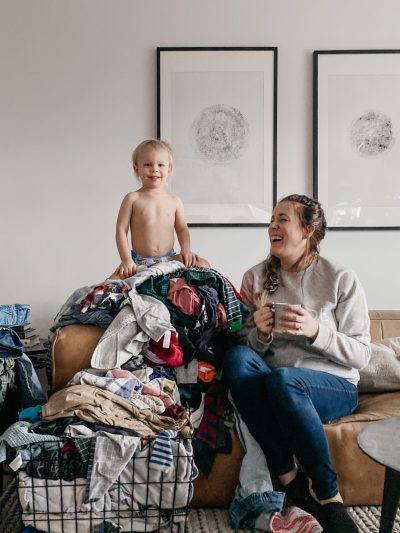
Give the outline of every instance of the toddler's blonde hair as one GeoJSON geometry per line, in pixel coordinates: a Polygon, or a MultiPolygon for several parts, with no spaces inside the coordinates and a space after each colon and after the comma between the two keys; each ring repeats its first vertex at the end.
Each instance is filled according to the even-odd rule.
{"type": "Polygon", "coordinates": [[[174,168],[173,153],[171,145],[167,142],[160,139],[147,139],[140,143],[134,150],[132,154],[131,160],[133,165],[137,165],[137,163],[141,150],[149,146],[154,149],[162,149],[167,151],[168,153],[171,170],[171,172],[174,168]]]}

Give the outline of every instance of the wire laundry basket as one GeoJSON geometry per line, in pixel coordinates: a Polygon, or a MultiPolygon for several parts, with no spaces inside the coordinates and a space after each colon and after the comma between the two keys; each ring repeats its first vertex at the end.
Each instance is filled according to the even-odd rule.
{"type": "Polygon", "coordinates": [[[41,532],[62,533],[164,532],[184,533],[188,532],[188,516],[189,504],[193,494],[193,482],[198,472],[193,459],[193,451],[191,439],[176,438],[171,440],[171,468],[166,472],[153,468],[151,460],[155,439],[141,439],[139,448],[114,481],[107,480],[107,465],[112,458],[93,464],[93,447],[90,453],[89,466],[80,460],[75,448],[76,441],[44,442],[30,444],[26,458],[17,478],[19,500],[22,510],[21,518],[25,526],[30,526],[41,532]],[[104,483],[107,488],[100,498],[99,483],[104,483]]]}

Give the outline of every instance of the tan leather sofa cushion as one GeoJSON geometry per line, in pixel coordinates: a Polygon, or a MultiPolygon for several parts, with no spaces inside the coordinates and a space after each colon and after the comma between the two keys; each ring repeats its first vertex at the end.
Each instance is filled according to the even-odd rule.
{"type": "Polygon", "coordinates": [[[227,454],[219,453],[208,478],[205,477],[201,472],[194,483],[194,496],[190,504],[191,507],[228,507],[233,498],[239,477],[242,459],[244,455],[244,451],[239,439],[234,431],[231,430],[232,444],[232,454],[227,454]]]}
{"type": "Polygon", "coordinates": [[[63,388],[75,373],[85,368],[90,368],[90,362],[94,349],[105,330],[93,325],[74,324],[58,329],[52,347],[52,383],[51,392],[55,392],[63,388]]]}
{"type": "Polygon", "coordinates": [[[384,476],[384,467],[374,461],[361,451],[357,442],[357,436],[360,430],[367,426],[369,422],[393,416],[400,416],[400,391],[386,393],[372,394],[360,394],[358,407],[356,413],[334,421],[324,426],[328,440],[333,466],[338,475],[339,489],[346,505],[380,505],[382,501],[382,496],[384,476]]]}
{"type": "Polygon", "coordinates": [[[375,393],[360,394],[358,406],[355,413],[334,421],[329,424],[331,426],[352,422],[367,422],[400,415],[400,391],[391,392],[375,394],[375,393]]]}
{"type": "Polygon", "coordinates": [[[382,310],[384,311],[371,310],[369,313],[371,323],[370,325],[371,341],[374,342],[381,339],[391,337],[396,337],[400,336],[400,311],[394,310],[382,310]]]}

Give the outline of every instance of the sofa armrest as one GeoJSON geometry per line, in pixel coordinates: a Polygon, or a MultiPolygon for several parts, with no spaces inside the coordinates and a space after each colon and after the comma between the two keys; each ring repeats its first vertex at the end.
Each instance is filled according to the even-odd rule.
{"type": "Polygon", "coordinates": [[[105,330],[104,329],[93,325],[73,324],[58,329],[52,344],[51,356],[52,360],[52,372],[51,393],[55,392],[63,388],[75,373],[85,368],[90,368],[92,354],[98,342],[105,330]]]}

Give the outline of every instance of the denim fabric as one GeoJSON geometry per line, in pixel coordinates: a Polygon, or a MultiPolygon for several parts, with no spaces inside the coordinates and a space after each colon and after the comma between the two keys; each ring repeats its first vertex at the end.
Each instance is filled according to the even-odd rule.
{"type": "Polygon", "coordinates": [[[21,407],[24,408],[46,403],[47,399],[44,393],[36,372],[33,367],[32,362],[26,354],[21,354],[23,355],[15,359],[15,366],[18,385],[19,396],[21,407]]]}
{"type": "Polygon", "coordinates": [[[131,256],[133,261],[138,265],[144,265],[150,267],[156,264],[156,263],[168,261],[172,257],[176,255],[175,251],[172,249],[162,256],[144,256],[137,254],[133,249],[131,252],[131,256]]]}
{"type": "Polygon", "coordinates": [[[29,321],[31,309],[29,304],[13,304],[11,305],[0,305],[0,326],[8,326],[8,327],[26,324],[29,321]]]}
{"type": "Polygon", "coordinates": [[[32,362],[27,355],[24,354],[24,348],[18,335],[11,328],[0,327],[0,358],[5,359],[14,359],[15,363],[15,372],[17,380],[20,404],[23,408],[46,403],[47,400],[35,370],[34,370],[32,362]]]}
{"type": "Polygon", "coordinates": [[[0,327],[0,358],[12,358],[19,357],[23,354],[24,348],[22,344],[18,335],[11,329],[7,327],[0,327]]]}
{"type": "MultiPolygon", "coordinates": [[[[253,493],[246,497],[241,499],[237,498],[232,502],[229,508],[229,526],[234,529],[241,528],[254,528],[256,520],[261,514],[271,514],[282,510],[285,494],[278,492],[265,492],[263,493],[253,493]]],[[[268,523],[266,518],[265,525],[266,527],[268,523]]]]}
{"type": "Polygon", "coordinates": [[[264,492],[273,491],[273,485],[267,463],[264,455],[258,443],[251,434],[237,409],[234,404],[236,423],[236,430],[243,447],[246,452],[242,460],[239,477],[239,484],[236,490],[236,495],[243,499],[252,493],[256,492],[260,493],[264,492]]]}
{"type": "Polygon", "coordinates": [[[257,353],[247,346],[237,346],[227,351],[224,363],[224,370],[234,402],[250,431],[262,448],[270,468],[278,476],[293,470],[295,455],[312,481],[313,489],[319,499],[328,499],[337,493],[336,474],[331,465],[328,444],[322,424],[351,413],[356,408],[358,396],[356,387],[347,380],[325,372],[295,367],[271,369],[257,353]]]}

